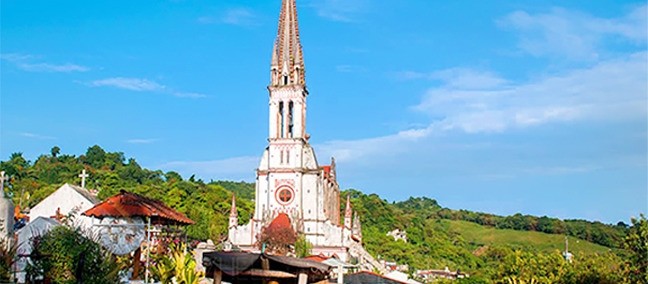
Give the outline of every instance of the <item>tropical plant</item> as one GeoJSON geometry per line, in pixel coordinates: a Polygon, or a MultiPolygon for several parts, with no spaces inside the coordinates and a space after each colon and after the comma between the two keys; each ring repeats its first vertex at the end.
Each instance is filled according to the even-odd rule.
{"type": "Polygon", "coordinates": [[[295,252],[296,257],[302,258],[311,255],[312,245],[306,238],[304,234],[300,234],[297,238],[294,246],[295,252]]]}
{"type": "Polygon", "coordinates": [[[188,284],[198,284],[204,276],[204,273],[196,271],[196,263],[192,254],[187,252],[187,248],[186,244],[182,243],[178,245],[170,244],[168,252],[157,259],[157,264],[153,266],[151,270],[153,278],[161,283],[188,284]]]}

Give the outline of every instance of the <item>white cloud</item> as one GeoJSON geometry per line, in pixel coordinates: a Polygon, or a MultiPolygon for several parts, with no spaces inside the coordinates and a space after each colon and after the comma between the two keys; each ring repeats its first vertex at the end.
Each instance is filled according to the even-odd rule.
{"type": "Polygon", "coordinates": [[[167,171],[172,170],[180,173],[184,176],[189,176],[194,174],[199,177],[204,178],[209,178],[220,179],[224,178],[238,180],[242,179],[247,180],[252,180],[255,175],[255,170],[258,166],[260,161],[260,157],[244,156],[242,157],[229,158],[220,160],[200,161],[174,161],[163,164],[157,167],[167,171]]]}
{"type": "Polygon", "coordinates": [[[158,139],[148,138],[150,139],[134,138],[136,139],[132,139],[126,140],[127,143],[132,144],[150,144],[158,141],[158,139]]]}
{"type": "Polygon", "coordinates": [[[232,8],[225,11],[222,15],[218,17],[210,16],[203,16],[198,18],[197,22],[201,24],[213,24],[222,23],[231,25],[244,26],[252,26],[257,24],[257,17],[250,9],[244,8],[232,8]]]}
{"type": "Polygon", "coordinates": [[[314,8],[319,16],[332,21],[343,22],[355,22],[358,14],[366,8],[367,4],[367,0],[316,0],[310,2],[309,5],[314,8]]]}
{"type": "Polygon", "coordinates": [[[21,69],[26,71],[35,72],[85,72],[90,70],[90,68],[74,64],[68,64],[56,65],[44,63],[29,64],[27,63],[20,63],[16,65],[21,69]]]}
{"type": "Polygon", "coordinates": [[[89,83],[90,86],[99,87],[108,86],[123,89],[135,91],[160,91],[165,89],[165,86],[150,80],[145,79],[133,78],[116,77],[114,78],[109,78],[100,80],[96,80],[89,83]]]}
{"type": "Polygon", "coordinates": [[[207,96],[207,95],[199,93],[183,92],[174,92],[173,95],[177,97],[184,98],[195,98],[193,99],[206,98],[207,96]]]}
{"type": "Polygon", "coordinates": [[[620,38],[635,44],[645,44],[647,37],[646,28],[647,24],[647,7],[643,5],[634,9],[624,16],[619,18],[598,18],[590,15],[558,8],[554,8],[548,13],[532,15],[524,11],[517,11],[510,14],[498,21],[499,26],[510,28],[518,32],[520,39],[518,47],[522,50],[536,56],[548,55],[553,56],[564,56],[571,59],[583,59],[590,60],[599,58],[602,46],[607,39],[620,38]]]}
{"type": "Polygon", "coordinates": [[[537,126],[542,124],[581,121],[605,121],[640,120],[646,118],[647,92],[646,79],[648,75],[647,53],[637,53],[618,59],[598,63],[590,68],[576,69],[546,76],[528,82],[516,83],[488,72],[457,68],[429,73],[423,77],[440,79],[443,83],[441,87],[429,89],[418,105],[412,107],[413,110],[430,115],[434,119],[428,126],[404,130],[394,134],[365,139],[329,141],[316,146],[318,150],[326,156],[334,156],[341,161],[357,161],[372,155],[391,155],[408,151],[417,151],[412,146],[415,142],[433,135],[444,135],[449,132],[476,133],[494,133],[537,126]]]}
{"type": "Polygon", "coordinates": [[[57,138],[55,137],[43,135],[27,132],[24,132],[19,134],[21,135],[21,136],[34,139],[43,140],[53,140],[57,138]]]}
{"type": "Polygon", "coordinates": [[[362,67],[363,66],[351,65],[337,65],[336,67],[336,71],[342,73],[361,73],[366,71],[366,68],[362,67]]]}
{"type": "Polygon", "coordinates": [[[155,92],[167,94],[180,98],[198,99],[208,97],[205,94],[192,92],[182,92],[176,91],[169,87],[160,83],[146,79],[138,78],[114,77],[83,83],[92,87],[111,87],[133,91],[144,92],[155,92]]]}
{"type": "Polygon", "coordinates": [[[235,9],[230,9],[225,12],[221,19],[222,22],[227,24],[247,26],[251,25],[255,23],[256,16],[248,9],[244,8],[233,8],[235,9]]]}
{"type": "Polygon", "coordinates": [[[16,67],[22,70],[30,72],[61,72],[65,73],[72,72],[87,72],[91,68],[71,63],[59,64],[55,64],[39,62],[33,62],[39,57],[32,55],[21,54],[15,53],[0,54],[0,58],[16,65],[16,67]]]}
{"type": "Polygon", "coordinates": [[[445,129],[459,129],[469,133],[480,132],[495,132],[553,122],[580,120],[618,120],[643,118],[646,114],[646,95],[647,89],[645,81],[648,75],[647,53],[637,53],[621,59],[600,62],[588,69],[578,69],[524,83],[503,85],[493,84],[491,80],[467,80],[459,78],[450,78],[446,85],[428,90],[422,102],[413,109],[443,118],[439,123],[445,124],[445,129]],[[467,86],[463,88],[458,82],[467,86]]]}

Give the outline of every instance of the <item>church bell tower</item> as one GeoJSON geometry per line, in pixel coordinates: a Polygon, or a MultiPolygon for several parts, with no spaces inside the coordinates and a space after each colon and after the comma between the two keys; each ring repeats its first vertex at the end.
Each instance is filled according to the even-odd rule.
{"type": "Polygon", "coordinates": [[[270,142],[278,140],[288,141],[293,140],[304,140],[306,135],[305,128],[306,104],[306,98],[308,94],[305,83],[305,71],[301,45],[299,35],[297,15],[295,0],[283,0],[279,20],[277,37],[273,48],[271,64],[271,79],[268,88],[270,95],[270,113],[269,138],[270,142]]]}

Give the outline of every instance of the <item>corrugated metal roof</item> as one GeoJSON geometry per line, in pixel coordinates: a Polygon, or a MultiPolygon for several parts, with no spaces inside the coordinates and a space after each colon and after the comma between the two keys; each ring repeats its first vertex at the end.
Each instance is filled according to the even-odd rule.
{"type": "Polygon", "coordinates": [[[140,195],[122,190],[120,193],[107,199],[81,214],[98,218],[109,217],[150,217],[152,222],[162,224],[172,224],[185,225],[194,224],[194,221],[190,219],[183,214],[165,205],[163,202],[145,197],[140,195]]]}

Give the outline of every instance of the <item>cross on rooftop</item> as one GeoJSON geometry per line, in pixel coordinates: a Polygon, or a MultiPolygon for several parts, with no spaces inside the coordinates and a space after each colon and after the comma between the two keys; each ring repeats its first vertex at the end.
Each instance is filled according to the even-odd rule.
{"type": "Polygon", "coordinates": [[[81,180],[81,187],[84,188],[85,188],[86,178],[90,176],[87,174],[85,168],[80,175],[79,173],[79,177],[83,180],[81,180]]]}

